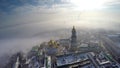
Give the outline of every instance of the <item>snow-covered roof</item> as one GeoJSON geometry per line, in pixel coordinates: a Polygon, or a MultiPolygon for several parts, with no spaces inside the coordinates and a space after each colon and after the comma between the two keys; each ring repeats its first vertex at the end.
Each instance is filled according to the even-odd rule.
{"type": "Polygon", "coordinates": [[[88,44],[83,43],[79,46],[82,47],[88,47],[88,44]]]}
{"type": "Polygon", "coordinates": [[[71,54],[57,57],[57,66],[61,66],[71,64],[78,62],[79,62],[89,59],[86,53],[84,54],[71,54]]]}

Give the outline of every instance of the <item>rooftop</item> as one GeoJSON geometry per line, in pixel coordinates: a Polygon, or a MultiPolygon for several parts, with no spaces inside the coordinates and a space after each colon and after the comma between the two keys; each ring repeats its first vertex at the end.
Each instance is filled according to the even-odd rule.
{"type": "Polygon", "coordinates": [[[73,54],[69,54],[65,55],[57,56],[57,66],[60,66],[72,64],[79,62],[85,61],[89,59],[87,55],[87,53],[81,53],[83,54],[77,53],[73,54]]]}

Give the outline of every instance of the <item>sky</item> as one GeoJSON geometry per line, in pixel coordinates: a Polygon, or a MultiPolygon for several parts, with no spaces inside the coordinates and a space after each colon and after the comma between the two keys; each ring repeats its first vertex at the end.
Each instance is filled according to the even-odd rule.
{"type": "Polygon", "coordinates": [[[0,56],[6,53],[13,52],[17,52],[15,51],[21,50],[25,51],[33,46],[42,42],[46,40],[57,38],[60,38],[60,34],[63,32],[61,30],[72,28],[73,25],[77,27],[78,29],[81,28],[97,29],[101,28],[111,30],[118,30],[120,25],[120,0],[77,0],[0,0],[0,56]]]}

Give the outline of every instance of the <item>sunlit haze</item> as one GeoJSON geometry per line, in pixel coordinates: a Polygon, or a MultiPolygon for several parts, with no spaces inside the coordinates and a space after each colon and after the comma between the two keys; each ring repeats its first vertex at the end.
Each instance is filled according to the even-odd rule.
{"type": "Polygon", "coordinates": [[[105,8],[107,3],[111,1],[108,0],[71,0],[70,2],[74,4],[77,10],[93,10],[105,8]]]}

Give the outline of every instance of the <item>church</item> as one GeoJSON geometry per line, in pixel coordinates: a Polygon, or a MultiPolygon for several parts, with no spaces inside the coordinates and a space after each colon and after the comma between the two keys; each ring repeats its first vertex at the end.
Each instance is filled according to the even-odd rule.
{"type": "Polygon", "coordinates": [[[76,51],[77,49],[77,44],[78,46],[77,41],[77,33],[75,27],[73,26],[71,33],[71,37],[68,39],[59,39],[58,41],[60,44],[61,45],[65,47],[66,47],[67,50],[72,51],[76,51]]]}

